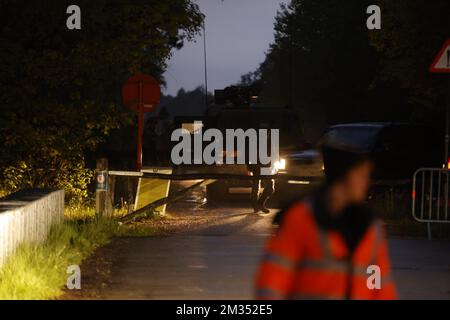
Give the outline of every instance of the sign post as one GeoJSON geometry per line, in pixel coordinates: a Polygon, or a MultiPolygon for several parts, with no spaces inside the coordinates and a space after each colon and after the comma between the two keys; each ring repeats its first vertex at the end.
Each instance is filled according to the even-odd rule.
{"type": "Polygon", "coordinates": [[[160,85],[155,79],[148,75],[141,73],[139,73],[129,78],[122,88],[122,96],[124,105],[128,107],[131,111],[137,112],[138,118],[137,145],[136,166],[136,170],[139,171],[142,169],[142,152],[144,124],[144,113],[151,112],[160,101],[160,85]]]}
{"type": "Polygon", "coordinates": [[[430,73],[448,73],[448,98],[446,110],[445,137],[444,156],[444,166],[449,170],[449,154],[450,132],[450,39],[448,39],[435,58],[433,62],[430,67],[430,73]]]}
{"type": "MultiPolygon", "coordinates": [[[[449,153],[450,133],[450,75],[448,75],[448,94],[447,103],[446,114],[446,118],[445,147],[445,164],[448,170],[449,168],[450,170],[449,157],[449,153]]],[[[450,49],[449,52],[450,54],[450,49]]]]}
{"type": "Polygon", "coordinates": [[[136,169],[139,172],[142,168],[142,164],[143,134],[144,119],[143,92],[143,82],[141,81],[140,80],[138,84],[139,88],[139,92],[138,113],[138,123],[137,144],[136,169]]]}
{"type": "MultiPolygon", "coordinates": [[[[450,39],[448,39],[443,46],[435,58],[433,62],[430,67],[430,73],[448,73],[448,99],[446,108],[445,123],[445,132],[444,159],[444,163],[443,168],[450,169],[449,153],[450,133],[450,39]]],[[[445,199],[445,203],[448,204],[449,179],[450,181],[449,170],[447,170],[445,176],[445,180],[446,182],[444,187],[445,199]]],[[[427,223],[429,237],[431,240],[431,226],[430,222],[427,223]]],[[[446,209],[447,212],[447,206],[446,209]]]]}

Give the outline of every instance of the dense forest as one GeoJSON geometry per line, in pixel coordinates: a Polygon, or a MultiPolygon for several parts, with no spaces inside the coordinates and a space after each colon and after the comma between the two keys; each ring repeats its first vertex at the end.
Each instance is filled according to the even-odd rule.
{"type": "Polygon", "coordinates": [[[82,29],[72,32],[66,28],[66,9],[73,1],[55,0],[38,1],[22,0],[5,0],[0,2],[0,59],[2,63],[0,70],[0,144],[2,148],[0,159],[0,188],[4,193],[27,187],[48,187],[65,188],[68,198],[79,199],[86,195],[86,187],[92,177],[92,170],[87,169],[86,157],[95,152],[98,145],[115,129],[128,126],[135,121],[133,115],[122,106],[120,94],[122,85],[131,74],[140,71],[151,74],[163,82],[162,75],[173,49],[181,48],[184,42],[192,39],[199,31],[203,17],[197,5],[191,0],[169,0],[123,1],[117,0],[75,1],[83,10],[82,29]]]}
{"type": "Polygon", "coordinates": [[[287,5],[283,5],[275,19],[275,39],[268,52],[265,60],[258,69],[243,76],[241,84],[257,84],[262,88],[261,99],[264,103],[281,106],[289,105],[299,109],[306,127],[313,139],[329,124],[345,121],[411,121],[432,122],[439,118],[445,105],[446,83],[442,76],[429,74],[428,68],[440,48],[449,36],[450,24],[447,14],[450,10],[450,2],[445,0],[378,0],[374,1],[360,0],[338,1],[293,0],[287,5]],[[370,16],[365,12],[370,4],[377,4],[381,7],[382,30],[367,30],[366,20],[370,16]]]}
{"type": "MultiPolygon", "coordinates": [[[[121,105],[120,87],[130,74],[140,71],[151,74],[164,84],[163,74],[173,50],[180,49],[186,41],[193,40],[201,31],[203,16],[193,0],[146,0],[124,1],[116,0],[76,1],[83,10],[83,28],[76,33],[66,29],[66,9],[71,2],[63,0],[32,1],[28,0],[2,0],[0,4],[0,87],[0,142],[2,149],[0,160],[0,193],[6,193],[26,187],[49,187],[64,188],[69,198],[82,199],[92,178],[92,161],[104,145],[129,145],[136,118],[121,105]]],[[[275,38],[259,68],[241,77],[241,83],[261,88],[260,99],[264,104],[295,107],[301,115],[304,127],[312,141],[328,124],[352,121],[400,121],[431,122],[440,126],[447,95],[445,76],[429,74],[428,68],[434,56],[450,33],[450,2],[446,0],[327,0],[293,0],[279,9],[274,27],[275,38]],[[378,3],[382,11],[382,29],[369,31],[366,26],[367,6],[378,3]]],[[[176,97],[165,97],[163,101],[169,114],[173,115],[188,109],[188,115],[202,111],[204,101],[202,88],[190,92],[180,91],[176,97]]]]}

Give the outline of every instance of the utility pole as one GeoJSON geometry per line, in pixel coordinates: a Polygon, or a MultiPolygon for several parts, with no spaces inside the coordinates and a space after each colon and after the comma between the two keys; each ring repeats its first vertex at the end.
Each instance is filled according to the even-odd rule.
{"type": "Polygon", "coordinates": [[[205,110],[207,110],[208,106],[208,83],[207,64],[207,55],[206,38],[206,34],[205,19],[204,17],[202,25],[203,31],[203,39],[204,59],[204,72],[205,92],[205,110]]]}
{"type": "Polygon", "coordinates": [[[289,77],[289,86],[290,90],[289,95],[290,107],[293,108],[294,106],[294,54],[293,49],[294,51],[293,38],[293,31],[294,29],[291,25],[291,33],[289,37],[289,65],[290,63],[289,70],[290,68],[289,77]]]}

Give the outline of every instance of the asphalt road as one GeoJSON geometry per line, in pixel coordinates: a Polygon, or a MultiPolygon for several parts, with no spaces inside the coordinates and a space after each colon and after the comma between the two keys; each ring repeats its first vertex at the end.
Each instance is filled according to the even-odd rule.
{"type": "Polygon", "coordinates": [[[213,225],[196,228],[188,232],[164,237],[129,239],[122,245],[130,249],[120,250],[119,257],[111,275],[112,282],[110,286],[101,292],[99,298],[114,299],[242,299],[252,298],[252,287],[254,272],[258,262],[264,241],[270,229],[270,219],[252,214],[248,214],[249,210],[235,209],[215,209],[212,217],[214,221],[213,225]]]}
{"type": "MultiPolygon", "coordinates": [[[[127,239],[112,270],[111,285],[102,290],[98,298],[105,299],[251,299],[254,274],[265,239],[270,231],[270,218],[249,214],[247,210],[233,208],[229,209],[214,210],[214,215],[231,215],[224,218],[218,218],[217,224],[185,233],[164,237],[127,239]]],[[[442,242],[429,242],[424,239],[390,239],[390,250],[394,273],[401,299],[450,299],[450,244],[442,242]]]]}
{"type": "MultiPolygon", "coordinates": [[[[109,285],[100,290],[96,298],[105,299],[251,299],[255,272],[265,240],[271,231],[271,222],[274,212],[267,216],[254,215],[249,208],[235,207],[228,208],[220,207],[210,208],[199,205],[199,195],[194,194],[183,202],[169,208],[172,214],[195,219],[199,217],[208,217],[208,223],[195,225],[181,230],[172,235],[143,238],[133,238],[122,240],[118,251],[114,253],[114,263],[111,270],[111,281],[109,285]]],[[[450,242],[430,242],[425,239],[411,239],[391,238],[389,242],[393,271],[401,299],[450,299],[450,242]]]]}

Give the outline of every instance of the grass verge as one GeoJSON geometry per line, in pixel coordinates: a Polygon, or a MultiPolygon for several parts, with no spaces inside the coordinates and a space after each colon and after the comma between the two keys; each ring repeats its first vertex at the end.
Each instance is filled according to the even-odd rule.
{"type": "Polygon", "coordinates": [[[22,300],[39,299],[49,299],[56,298],[63,293],[63,288],[68,278],[67,267],[71,265],[80,265],[83,259],[93,253],[96,248],[106,244],[117,231],[117,222],[92,219],[82,220],[67,220],[63,223],[52,228],[45,242],[41,243],[23,243],[0,270],[0,299],[18,299],[22,300]]]}

